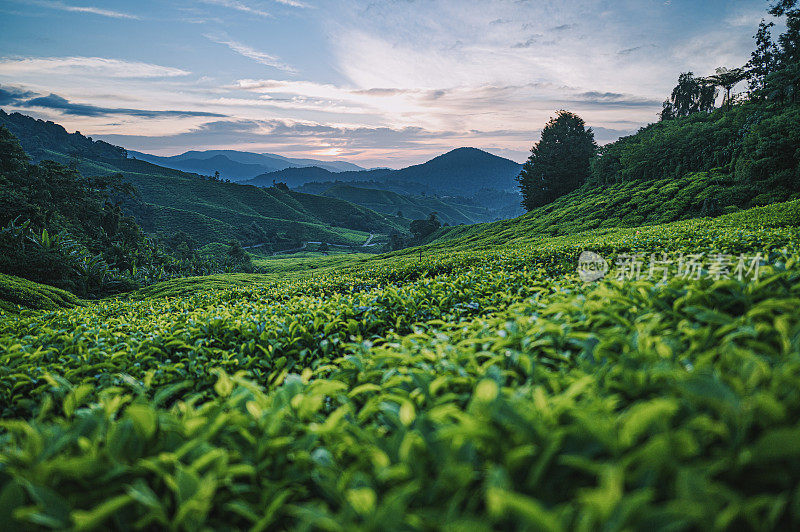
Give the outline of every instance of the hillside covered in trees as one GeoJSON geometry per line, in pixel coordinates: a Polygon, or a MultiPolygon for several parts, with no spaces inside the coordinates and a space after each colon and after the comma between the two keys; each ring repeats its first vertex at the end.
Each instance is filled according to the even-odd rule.
{"type": "Polygon", "coordinates": [[[709,77],[697,77],[691,72],[680,74],[677,85],[663,106],[659,121],[643,128],[636,133],[601,147],[594,144],[592,132],[579,117],[563,111],[548,124],[518,179],[528,210],[539,208],[578,188],[586,194],[597,195],[593,189],[641,181],[659,181],[663,187],[695,173],[698,180],[706,179],[712,173],[717,176],[715,183],[730,183],[720,194],[704,196],[702,207],[694,204],[686,212],[722,212],[725,208],[762,205],[792,197],[800,188],[800,95],[800,15],[793,2],[778,2],[769,12],[784,18],[786,31],[774,39],[770,31],[774,24],[762,22],[755,36],[755,49],[747,65],[732,69],[721,67],[709,77]],[[733,88],[746,82],[747,90],[737,93],[732,92],[733,88]],[[716,105],[721,88],[723,92],[721,104],[716,105]]]}
{"type": "Polygon", "coordinates": [[[1,209],[0,222],[0,272],[59,287],[88,298],[127,290],[171,277],[231,271],[253,271],[254,267],[243,247],[255,245],[263,253],[303,247],[305,241],[319,241],[347,247],[362,245],[372,234],[407,233],[410,222],[381,214],[337,198],[300,193],[278,187],[262,188],[233,184],[214,178],[161,167],[152,163],[126,157],[126,150],[67,131],[59,125],[15,113],[7,114],[0,110],[1,209]]]}

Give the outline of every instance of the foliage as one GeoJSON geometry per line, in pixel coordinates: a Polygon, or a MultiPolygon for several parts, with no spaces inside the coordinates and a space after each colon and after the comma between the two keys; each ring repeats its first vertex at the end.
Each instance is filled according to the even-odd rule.
{"type": "Polygon", "coordinates": [[[427,237],[433,233],[441,227],[441,223],[438,219],[436,213],[431,213],[427,219],[415,220],[411,221],[410,229],[415,238],[420,239],[427,237]]]}
{"type": "Polygon", "coordinates": [[[800,190],[800,127],[800,106],[792,106],[777,114],[763,116],[758,122],[750,124],[749,130],[742,140],[739,153],[735,160],[734,167],[735,174],[739,180],[756,183],[764,189],[775,190],[800,190]]]}
{"type": "Polygon", "coordinates": [[[232,271],[254,271],[249,258],[237,242],[232,249],[214,257],[196,253],[197,242],[187,234],[179,231],[163,241],[163,246],[146,236],[134,220],[124,214],[120,203],[135,192],[116,175],[87,178],[74,169],[52,161],[33,165],[15,138],[5,128],[0,127],[0,261],[0,272],[65,289],[82,297],[96,297],[130,290],[141,285],[177,276],[232,271]]]}
{"type": "Polygon", "coordinates": [[[71,158],[93,158],[105,160],[114,160],[123,159],[128,155],[125,149],[100,141],[95,141],[90,137],[85,137],[78,132],[70,134],[61,126],[50,121],[37,120],[19,113],[6,113],[0,109],[0,127],[4,126],[16,137],[21,140],[22,148],[37,162],[49,158],[50,152],[55,151],[60,152],[71,158]]]}
{"type": "Polygon", "coordinates": [[[697,113],[690,116],[649,125],[634,135],[622,138],[601,148],[592,163],[592,174],[588,184],[595,186],[629,181],[680,178],[690,172],[707,171],[718,168],[730,173],[737,167],[736,176],[745,181],[758,182],[761,189],[785,190],[784,180],[761,173],[753,173],[745,169],[757,160],[759,165],[779,167],[783,170],[797,172],[798,160],[791,146],[797,146],[791,122],[798,117],[798,107],[770,107],[755,103],[733,106],[730,110],[720,109],[710,113],[697,113]],[[786,142],[777,151],[773,151],[779,143],[774,137],[787,134],[786,142]]]}
{"type": "Polygon", "coordinates": [[[680,73],[677,85],[673,90],[669,101],[664,102],[661,119],[666,120],[678,117],[685,117],[697,113],[703,112],[707,113],[714,109],[714,105],[717,94],[714,84],[705,82],[704,78],[696,78],[692,72],[680,73]]]}
{"type": "Polygon", "coordinates": [[[776,44],[772,41],[771,30],[774,26],[773,22],[768,23],[762,20],[759,25],[757,32],[754,38],[756,42],[756,47],[751,54],[751,60],[746,64],[748,78],[749,88],[752,94],[758,97],[762,94],[766,86],[766,79],[775,69],[779,52],[776,44]]]}
{"type": "Polygon", "coordinates": [[[32,166],[20,145],[7,129],[0,127],[0,160],[4,161],[0,167],[0,272],[24,277],[34,281],[64,288],[82,296],[88,296],[130,288],[130,284],[120,278],[120,272],[131,270],[146,252],[147,243],[139,227],[123,214],[116,199],[132,191],[115,176],[84,178],[75,170],[51,161],[32,166]]]}
{"type": "Polygon", "coordinates": [[[557,198],[581,186],[589,176],[591,159],[597,150],[592,129],[586,128],[583,120],[575,114],[565,111],[559,111],[542,130],[541,139],[531,150],[531,155],[523,166],[517,179],[523,196],[522,205],[529,211],[537,207],[548,204],[557,198]]]}
{"type": "MultiPolygon", "coordinates": [[[[171,297],[100,302],[86,307],[0,320],[4,421],[0,445],[0,509],[3,521],[30,528],[172,528],[431,529],[449,526],[478,529],[796,528],[800,523],[797,488],[800,351],[798,240],[797,202],[703,220],[552,238],[535,237],[489,247],[452,245],[417,262],[414,251],[375,258],[313,276],[224,285],[171,297]],[[762,253],[769,260],[759,282],[701,280],[580,282],[572,272],[581,249],[594,249],[610,258],[624,252],[762,253]]],[[[487,228],[481,238],[495,242],[495,229],[487,228]]]]}
{"type": "Polygon", "coordinates": [[[773,102],[781,105],[798,103],[800,99],[800,10],[793,0],[785,1],[781,0],[772,5],[769,13],[776,17],[785,17],[786,32],[778,36],[777,42],[773,41],[771,33],[774,24],[762,21],[755,36],[756,47],[748,64],[748,77],[753,98],[773,102]]]}
{"type": "Polygon", "coordinates": [[[83,304],[80,299],[68,292],[50,286],[39,284],[20,278],[3,274],[0,274],[0,313],[17,313],[21,310],[53,310],[78,306],[83,304]]]}
{"type": "Polygon", "coordinates": [[[710,83],[714,86],[719,86],[725,90],[722,105],[729,108],[732,103],[731,91],[735,85],[747,78],[747,71],[743,68],[737,68],[729,69],[725,67],[718,67],[713,75],[704,78],[705,82],[710,83]]]}

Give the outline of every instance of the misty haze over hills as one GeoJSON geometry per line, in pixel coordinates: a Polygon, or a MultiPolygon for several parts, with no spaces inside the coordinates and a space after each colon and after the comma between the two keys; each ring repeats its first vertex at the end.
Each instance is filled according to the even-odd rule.
{"type": "Polygon", "coordinates": [[[288,158],[280,155],[267,153],[262,154],[232,150],[210,150],[200,151],[192,150],[175,156],[158,156],[136,151],[128,151],[129,156],[173,169],[209,175],[219,172],[221,178],[233,181],[244,181],[263,173],[277,171],[289,168],[316,166],[334,172],[364,170],[360,166],[344,161],[324,161],[312,159],[302,159],[288,158]]]}

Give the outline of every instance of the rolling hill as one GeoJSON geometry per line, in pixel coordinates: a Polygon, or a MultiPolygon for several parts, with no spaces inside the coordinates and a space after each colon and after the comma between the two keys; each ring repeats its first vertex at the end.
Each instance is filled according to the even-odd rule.
{"type": "Polygon", "coordinates": [[[406,230],[406,223],[334,197],[320,196],[275,188],[264,188],[212,180],[199,175],[160,166],[144,160],[128,157],[124,149],[74,133],[69,133],[60,125],[35,119],[16,113],[8,114],[0,110],[0,126],[6,126],[16,136],[34,161],[48,159],[75,166],[83,175],[108,175],[118,173],[138,190],[137,197],[125,201],[124,209],[133,216],[146,232],[172,234],[178,231],[184,231],[202,243],[238,240],[245,244],[269,243],[285,248],[293,241],[308,240],[355,246],[366,241],[370,233],[383,234],[406,230]]]}
{"type": "Polygon", "coordinates": [[[297,188],[312,182],[331,182],[335,181],[348,182],[384,182],[397,171],[389,169],[383,169],[356,171],[333,172],[327,169],[316,166],[310,167],[288,168],[282,170],[261,174],[245,182],[257,186],[270,186],[276,182],[281,182],[292,188],[297,188]]]}
{"type": "Polygon", "coordinates": [[[437,205],[436,212],[451,212],[443,218],[455,224],[513,218],[523,214],[516,179],[522,165],[474,148],[458,148],[421,164],[397,170],[377,169],[334,173],[319,167],[289,168],[260,175],[245,182],[258,186],[270,186],[274,183],[284,183],[290,187],[312,193],[323,194],[330,190],[352,198],[361,198],[357,203],[384,212],[395,213],[402,204],[415,203],[421,208],[406,207],[410,212],[427,211],[433,205],[437,205]],[[365,193],[342,188],[348,184],[358,188],[386,191],[407,197],[405,199],[372,193],[372,198],[366,198],[365,193]],[[420,198],[434,196],[439,200],[420,198]],[[453,209],[463,211],[458,215],[453,209]]]}
{"type": "Polygon", "coordinates": [[[194,177],[168,177],[146,173],[123,172],[124,177],[138,189],[141,201],[132,204],[128,207],[145,231],[167,233],[182,230],[190,234],[202,243],[217,242],[235,239],[246,245],[277,241],[290,235],[298,239],[353,245],[363,243],[371,232],[382,233],[405,230],[404,224],[386,218],[371,210],[338,199],[273,188],[264,188],[199,179],[194,177]]]}
{"type": "Polygon", "coordinates": [[[450,225],[472,224],[490,221],[494,221],[493,213],[488,209],[472,203],[460,203],[454,199],[443,199],[433,196],[415,196],[399,194],[392,191],[364,188],[348,184],[336,184],[323,191],[321,195],[350,202],[384,214],[397,215],[401,213],[403,218],[411,220],[426,218],[430,213],[435,212],[439,220],[450,225]]]}

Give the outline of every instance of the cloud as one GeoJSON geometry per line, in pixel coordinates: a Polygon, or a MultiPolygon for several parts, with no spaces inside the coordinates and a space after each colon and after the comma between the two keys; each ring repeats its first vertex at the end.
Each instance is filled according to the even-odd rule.
{"type": "Polygon", "coordinates": [[[209,34],[203,35],[212,42],[226,46],[233,51],[258,63],[292,73],[297,73],[294,68],[280,61],[280,59],[264,52],[259,51],[247,45],[230,39],[225,36],[221,36],[209,34]]]}
{"type": "Polygon", "coordinates": [[[223,97],[213,102],[218,106],[262,107],[332,121],[366,121],[384,124],[395,129],[412,126],[419,126],[431,131],[471,131],[498,136],[497,125],[502,124],[508,130],[501,136],[508,141],[528,142],[531,124],[544,124],[556,109],[566,108],[582,114],[587,120],[606,125],[614,114],[636,115],[642,122],[651,120],[661,105],[661,100],[627,93],[593,90],[589,91],[574,87],[543,82],[533,82],[516,85],[492,84],[461,86],[433,89],[417,89],[394,87],[358,88],[301,81],[290,81],[270,79],[258,80],[247,79],[239,81],[230,88],[257,94],[257,98],[245,96],[223,97]]]}
{"type": "Polygon", "coordinates": [[[77,6],[71,5],[58,1],[33,1],[27,0],[34,5],[70,12],[91,14],[113,18],[139,20],[142,18],[132,14],[91,6],[77,6]]]}
{"type": "Polygon", "coordinates": [[[762,6],[748,8],[738,7],[730,14],[724,18],[724,22],[729,25],[736,28],[749,28],[754,32],[761,20],[764,19],[775,20],[772,16],[766,13],[762,6]]]}
{"type": "Polygon", "coordinates": [[[648,99],[626,94],[610,92],[587,91],[577,94],[577,98],[571,101],[577,104],[592,104],[597,106],[634,107],[656,107],[661,105],[660,100],[648,99]]]}
{"type": "Polygon", "coordinates": [[[54,74],[87,74],[97,76],[116,78],[150,78],[183,76],[192,74],[185,70],[146,63],[97,57],[47,57],[43,58],[0,58],[0,75],[17,76],[36,74],[42,74],[50,76],[54,74]]]}
{"type": "Polygon", "coordinates": [[[11,105],[35,94],[33,92],[12,87],[4,88],[0,85],[0,105],[11,105]]]}
{"type": "Polygon", "coordinates": [[[638,46],[634,47],[628,48],[618,51],[617,54],[620,55],[627,55],[638,51],[644,48],[642,47],[644,46],[638,46]]]}
{"type": "Polygon", "coordinates": [[[307,8],[310,7],[306,4],[302,2],[295,0],[273,0],[277,3],[293,7],[302,8],[307,8]]]}
{"type": "Polygon", "coordinates": [[[28,97],[35,93],[12,88],[6,89],[0,88],[0,104],[26,108],[40,108],[56,110],[66,115],[89,117],[116,115],[124,115],[143,118],[174,117],[204,117],[215,118],[226,117],[226,115],[199,111],[153,110],[102,107],[89,104],[74,103],[65,98],[52,93],[46,96],[28,97]]]}
{"type": "Polygon", "coordinates": [[[362,89],[351,91],[355,94],[361,94],[375,96],[393,96],[407,92],[405,91],[394,88],[372,88],[368,89],[362,89]]]}
{"type": "Polygon", "coordinates": [[[220,146],[251,151],[276,151],[285,155],[310,156],[324,156],[331,153],[330,149],[336,149],[338,155],[369,163],[373,166],[390,163],[397,167],[413,162],[421,162],[450,149],[469,143],[464,133],[454,132],[431,131],[418,127],[406,127],[400,128],[331,124],[307,121],[281,120],[214,120],[187,131],[164,136],[110,135],[92,135],[104,140],[138,150],[165,153],[184,151],[182,147],[191,146],[196,149],[213,149],[220,146]]]}
{"type": "Polygon", "coordinates": [[[646,45],[641,45],[633,47],[620,50],[617,53],[617,55],[628,55],[647,49],[658,48],[658,46],[654,44],[648,44],[646,45]]]}
{"type": "Polygon", "coordinates": [[[513,45],[513,48],[529,48],[533,46],[538,43],[543,36],[542,34],[537,34],[530,37],[524,42],[519,42],[513,45]]]}
{"type": "Polygon", "coordinates": [[[250,14],[268,18],[273,16],[270,13],[259,8],[255,8],[236,0],[201,0],[203,3],[227,8],[250,14]]]}

